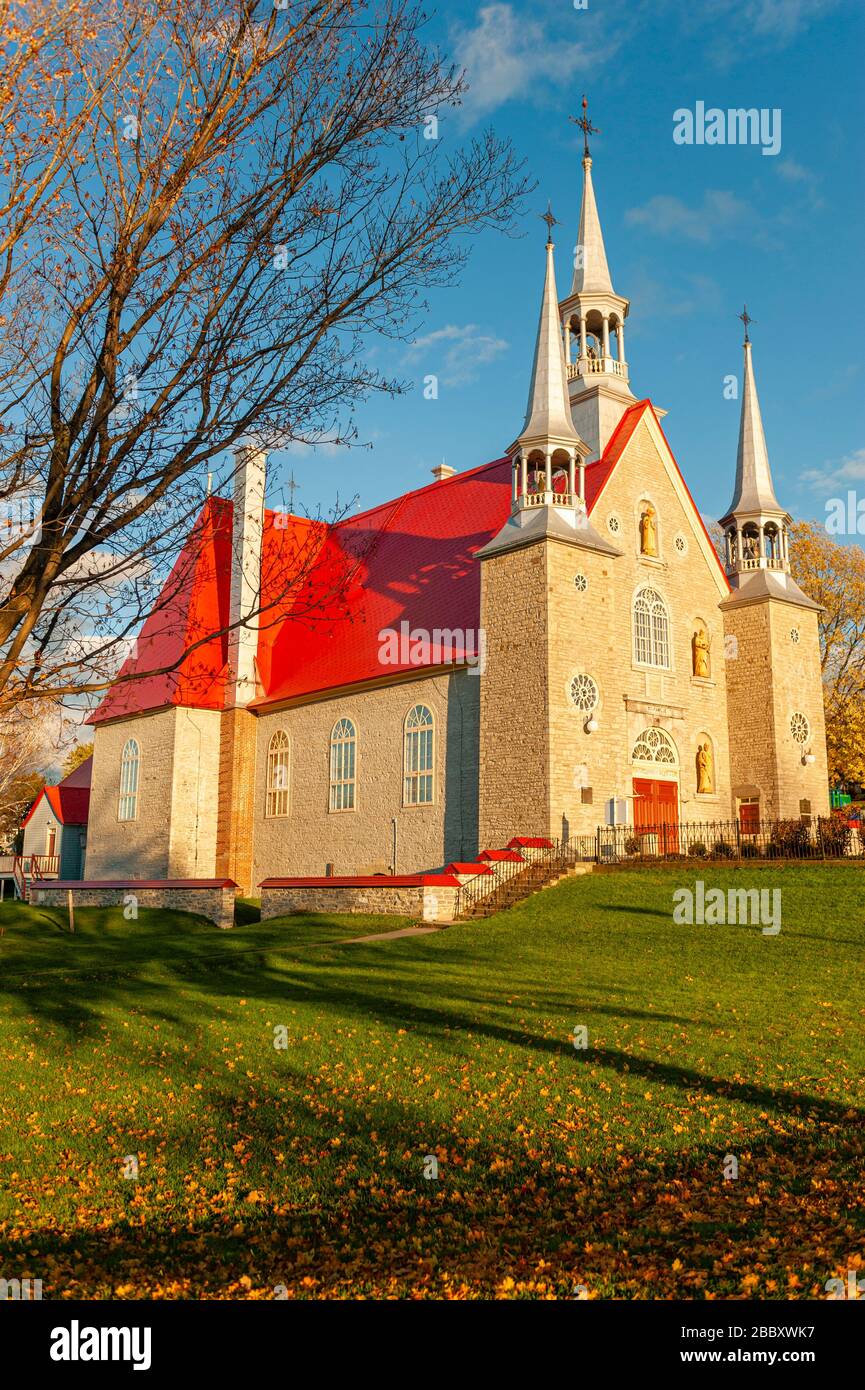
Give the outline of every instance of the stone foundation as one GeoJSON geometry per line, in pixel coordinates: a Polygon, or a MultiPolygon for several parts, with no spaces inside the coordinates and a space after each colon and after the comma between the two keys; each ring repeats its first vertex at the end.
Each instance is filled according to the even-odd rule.
{"type": "Polygon", "coordinates": [[[126,907],[133,904],[142,909],[166,909],[195,914],[206,918],[223,930],[234,926],[234,904],[237,884],[231,879],[212,880],[40,881],[34,881],[31,887],[30,900],[38,905],[66,908],[68,891],[73,893],[73,907],[126,907]]]}
{"type": "Polygon", "coordinates": [[[268,879],[261,883],[261,920],[293,913],[396,915],[432,922],[452,922],[457,911],[459,883],[455,876],[418,875],[405,877],[384,876],[367,879],[268,879]]]}

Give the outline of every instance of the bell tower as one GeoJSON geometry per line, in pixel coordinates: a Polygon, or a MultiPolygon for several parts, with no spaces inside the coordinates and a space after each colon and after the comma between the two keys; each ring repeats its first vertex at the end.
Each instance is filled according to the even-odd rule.
{"type": "Polygon", "coordinates": [[[806,820],[829,814],[828,777],[818,620],[821,607],[805,594],[790,574],[789,529],[792,519],[776,499],[754,375],[748,326],[752,322],[746,308],[741,316],[745,329],[741,411],[734,497],[724,517],[726,572],[733,592],[719,605],[724,618],[727,697],[730,735],[731,782],[735,810],[740,821],[806,820]]]}
{"type": "Polygon", "coordinates": [[[630,302],[615,292],[610,274],[592,179],[592,163],[588,138],[590,133],[599,133],[587,116],[587,99],[583,97],[581,118],[572,118],[584,133],[582,202],[577,242],[574,252],[574,272],[570,292],[560,304],[569,395],[575,426],[590,447],[592,459],[601,455],[624,410],[633,403],[625,345],[625,324],[630,302]]]}

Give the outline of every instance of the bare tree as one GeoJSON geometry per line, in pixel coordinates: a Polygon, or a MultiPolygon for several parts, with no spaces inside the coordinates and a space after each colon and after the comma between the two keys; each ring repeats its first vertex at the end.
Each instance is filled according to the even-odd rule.
{"type": "MultiPolygon", "coordinates": [[[[424,16],[411,0],[226,0],[216,9],[209,0],[0,0],[0,54],[9,60],[0,92],[7,150],[0,196],[0,450],[0,497],[8,524],[0,550],[0,708],[37,696],[57,698],[105,687],[121,645],[149,610],[202,502],[207,471],[226,480],[225,452],[247,437],[269,448],[293,440],[352,440],[351,407],[370,392],[401,389],[370,366],[367,346],[373,336],[410,337],[417,327],[426,287],[454,283],[466,255],[466,236],[483,228],[508,228],[527,186],[521,165],[492,132],[458,150],[436,136],[436,121],[461,98],[462,76],[423,43],[424,16]]],[[[287,566],[283,586],[268,585],[272,612],[304,585],[287,566]]]]}

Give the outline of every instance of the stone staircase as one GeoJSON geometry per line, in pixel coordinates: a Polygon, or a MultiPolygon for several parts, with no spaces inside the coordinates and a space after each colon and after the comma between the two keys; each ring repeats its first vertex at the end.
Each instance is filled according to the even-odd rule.
{"type": "Polygon", "coordinates": [[[447,866],[446,873],[454,875],[460,881],[460,894],[456,920],[466,921],[486,918],[558,883],[564,878],[591,872],[592,864],[576,861],[568,852],[568,847],[540,837],[514,837],[505,849],[483,851],[474,863],[453,863],[447,866]]]}

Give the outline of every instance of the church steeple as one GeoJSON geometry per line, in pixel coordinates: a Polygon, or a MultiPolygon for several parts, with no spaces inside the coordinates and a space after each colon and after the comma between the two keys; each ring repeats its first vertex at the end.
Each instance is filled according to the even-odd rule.
{"type": "Polygon", "coordinates": [[[625,353],[624,323],[629,311],[629,301],[615,292],[609,267],[592,178],[592,160],[588,143],[589,133],[600,133],[589,121],[585,96],[582,103],[583,115],[572,120],[582,129],[584,138],[582,199],[577,243],[574,248],[574,272],[570,293],[560,304],[569,392],[575,426],[596,455],[601,453],[627,405],[633,402],[625,353]]]}
{"type": "Polygon", "coordinates": [[[546,246],[546,270],[525,420],[516,444],[527,451],[537,446],[547,451],[547,446],[578,447],[582,443],[573,424],[569,405],[564,350],[559,316],[553,252],[552,227],[555,221],[549,208],[545,217],[549,230],[546,246]]]}
{"type": "Polygon", "coordinates": [[[727,574],[738,583],[752,571],[771,570],[789,574],[788,528],[792,519],[777,500],[773,484],[754,373],[748,325],[752,322],[746,307],[741,317],[745,325],[742,397],[735,483],[733,500],[721,523],[725,530],[727,574]]]}
{"type": "Polygon", "coordinates": [[[590,155],[586,153],[583,159],[584,181],[577,247],[582,253],[574,256],[574,274],[571,289],[571,296],[593,293],[614,296],[591,174],[592,162],[590,155]]]}
{"type": "Polygon", "coordinates": [[[522,429],[508,450],[512,468],[512,497],[510,517],[497,535],[477,553],[480,559],[551,538],[616,556],[620,552],[597,534],[588,518],[585,497],[585,463],[590,451],[575,427],[569,403],[565,357],[558,311],[552,228],[556,221],[549,208],[544,218],[548,225],[545,279],[538,324],[526,412],[522,429]]]}

